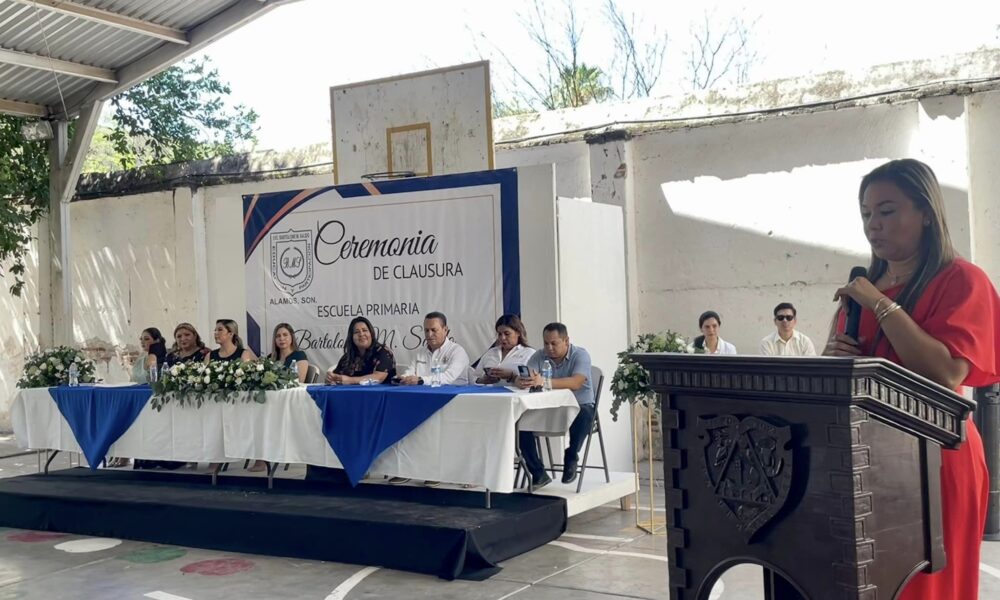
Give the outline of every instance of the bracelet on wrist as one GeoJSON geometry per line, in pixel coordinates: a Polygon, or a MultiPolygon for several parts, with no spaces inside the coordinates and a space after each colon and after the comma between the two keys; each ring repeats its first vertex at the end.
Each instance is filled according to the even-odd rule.
{"type": "Polygon", "coordinates": [[[879,324],[890,314],[902,308],[898,303],[893,302],[875,316],[879,324]]]}

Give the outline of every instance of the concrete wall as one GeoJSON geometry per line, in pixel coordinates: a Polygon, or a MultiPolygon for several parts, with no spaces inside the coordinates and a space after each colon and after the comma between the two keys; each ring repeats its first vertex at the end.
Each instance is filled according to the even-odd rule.
{"type": "MultiPolygon", "coordinates": [[[[948,222],[956,248],[1000,281],[1000,245],[995,242],[1000,226],[1000,169],[996,162],[1000,144],[994,133],[1000,125],[1000,92],[962,96],[952,95],[911,101],[668,129],[636,135],[606,135],[589,145],[589,165],[563,160],[564,167],[577,170],[559,175],[559,180],[574,181],[590,176],[593,201],[621,206],[624,211],[630,337],[642,332],[672,329],[691,337],[698,334],[696,317],[705,310],[715,310],[723,316],[722,335],[744,353],[756,353],[759,340],[773,330],[772,309],[779,301],[792,301],[800,311],[799,328],[821,348],[836,307],[831,298],[854,265],[867,265],[869,252],[857,209],[857,187],[864,173],[892,158],[915,157],[933,166],[943,186],[948,222]]],[[[497,156],[511,162],[533,155],[564,157],[550,145],[546,150],[509,148],[497,156]]],[[[570,141],[565,146],[574,147],[584,142],[570,141]]]]}
{"type": "Polygon", "coordinates": [[[973,260],[990,274],[995,285],[1000,286],[1000,157],[1000,138],[997,134],[1000,129],[1000,91],[969,96],[966,103],[968,114],[968,143],[972,253],[973,260]]]}
{"type": "Polygon", "coordinates": [[[38,261],[37,244],[33,242],[25,261],[26,271],[23,277],[26,284],[19,298],[10,294],[9,289],[11,282],[6,278],[0,279],[0,361],[0,431],[10,431],[9,402],[15,391],[17,381],[21,374],[25,357],[37,346],[40,333],[38,297],[38,261]]]}
{"type": "Polygon", "coordinates": [[[498,150],[495,160],[497,168],[504,168],[551,164],[555,165],[555,186],[557,197],[578,198],[590,197],[591,191],[589,170],[590,166],[589,148],[585,142],[578,142],[524,148],[520,148],[514,151],[498,150]]]}

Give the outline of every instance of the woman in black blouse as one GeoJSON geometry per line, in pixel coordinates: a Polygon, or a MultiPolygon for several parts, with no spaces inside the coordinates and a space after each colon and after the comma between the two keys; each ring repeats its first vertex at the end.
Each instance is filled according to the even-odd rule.
{"type": "Polygon", "coordinates": [[[251,350],[244,348],[243,343],[238,334],[238,324],[232,319],[218,319],[214,331],[215,341],[219,344],[219,348],[210,352],[205,359],[206,363],[213,361],[240,361],[247,362],[257,358],[251,350]]]}
{"type": "Polygon", "coordinates": [[[392,378],[395,374],[395,363],[393,354],[389,348],[375,340],[375,329],[365,317],[356,317],[349,325],[349,337],[345,344],[344,354],[335,368],[327,373],[326,384],[358,384],[365,380],[371,380],[376,383],[382,383],[392,378]]]}
{"type": "Polygon", "coordinates": [[[187,322],[176,325],[173,334],[175,342],[165,360],[165,364],[172,366],[176,364],[188,362],[202,362],[209,351],[194,326],[187,322]]]}
{"type": "Polygon", "coordinates": [[[294,331],[288,323],[279,323],[274,329],[272,341],[272,352],[269,357],[275,361],[280,362],[286,367],[296,372],[299,383],[305,383],[309,365],[305,352],[299,350],[295,340],[294,331]]]}

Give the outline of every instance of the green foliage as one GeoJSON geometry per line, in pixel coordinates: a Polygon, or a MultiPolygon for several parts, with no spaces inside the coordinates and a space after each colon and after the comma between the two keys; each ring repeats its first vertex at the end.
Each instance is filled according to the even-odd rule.
{"type": "MultiPolygon", "coordinates": [[[[221,79],[207,58],[173,66],[112,99],[113,113],[108,127],[99,128],[95,137],[96,147],[87,157],[84,170],[110,170],[199,159],[236,153],[255,141],[257,114],[243,105],[229,107],[226,102],[231,90],[221,79]]],[[[0,276],[7,278],[12,295],[19,296],[24,289],[25,258],[31,238],[30,229],[47,212],[49,197],[49,166],[47,142],[27,142],[21,134],[20,128],[28,119],[0,114],[0,212],[0,276]]]]}
{"type": "Polygon", "coordinates": [[[618,366],[614,374],[611,384],[613,399],[610,411],[614,420],[617,421],[618,411],[623,401],[632,404],[640,402],[646,407],[655,394],[649,383],[649,372],[630,358],[630,354],[636,353],[655,352],[693,353],[694,349],[684,337],[677,333],[668,330],[659,334],[648,333],[639,335],[636,342],[618,354],[618,366]]]}
{"type": "Polygon", "coordinates": [[[243,142],[255,142],[257,113],[241,104],[227,108],[226,99],[231,93],[230,87],[220,79],[217,69],[212,68],[208,57],[171,67],[112,99],[114,129],[108,137],[119,157],[121,167],[127,169],[148,164],[166,164],[233,154],[243,142]]]}
{"type": "Polygon", "coordinates": [[[64,346],[60,346],[55,348],[38,352],[28,356],[21,377],[16,384],[21,389],[66,385],[69,380],[69,369],[71,364],[76,364],[78,371],[78,379],[80,383],[89,383],[95,381],[95,364],[79,350],[64,346]]]}
{"type": "Polygon", "coordinates": [[[151,407],[160,411],[166,403],[172,402],[200,407],[208,397],[217,401],[234,402],[240,399],[246,402],[253,401],[260,403],[265,401],[264,391],[285,389],[299,385],[296,372],[269,358],[265,357],[249,362],[231,361],[219,361],[206,363],[179,363],[164,371],[159,380],[152,385],[156,395],[151,399],[151,407]]]}
{"type": "Polygon", "coordinates": [[[559,71],[557,83],[552,90],[552,97],[550,104],[557,108],[579,107],[592,103],[605,101],[614,97],[614,90],[606,84],[606,76],[600,68],[594,67],[582,63],[573,67],[564,67],[559,71]]]}
{"type": "Polygon", "coordinates": [[[31,239],[30,228],[46,211],[48,200],[48,179],[45,175],[49,170],[46,142],[28,142],[22,137],[21,128],[29,119],[0,114],[0,154],[3,158],[0,162],[0,275],[11,278],[10,291],[19,296],[25,284],[23,278],[25,270],[24,257],[31,239]]]}

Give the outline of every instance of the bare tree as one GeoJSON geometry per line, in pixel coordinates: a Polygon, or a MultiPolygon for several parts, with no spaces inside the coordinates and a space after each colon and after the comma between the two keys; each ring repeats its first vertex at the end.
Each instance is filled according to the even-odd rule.
{"type": "Polygon", "coordinates": [[[606,19],[614,31],[616,53],[611,70],[620,86],[617,97],[624,100],[636,97],[648,97],[662,75],[668,40],[666,33],[659,33],[654,25],[647,40],[641,40],[636,30],[636,15],[633,11],[627,16],[618,6],[616,0],[607,0],[604,9],[606,19]]]}
{"type": "MultiPolygon", "coordinates": [[[[599,102],[614,96],[614,91],[607,83],[607,74],[600,67],[588,65],[580,59],[580,47],[583,36],[583,25],[579,19],[573,2],[565,0],[565,12],[561,15],[553,15],[545,3],[539,0],[534,0],[531,11],[527,14],[518,14],[519,18],[530,40],[542,52],[541,66],[534,71],[523,69],[514,63],[502,49],[491,43],[492,50],[509,68],[511,75],[511,97],[494,103],[494,114],[506,115],[540,109],[549,110],[580,106],[593,102],[599,102]],[[552,23],[556,23],[556,32],[549,29],[552,23]]],[[[479,34],[479,38],[488,43],[484,35],[479,34]]]]}
{"type": "Polygon", "coordinates": [[[719,29],[713,13],[706,11],[699,26],[692,29],[692,47],[688,57],[688,83],[693,89],[700,90],[708,89],[727,79],[738,85],[748,82],[751,69],[758,61],[758,55],[751,45],[751,33],[758,19],[747,22],[742,15],[733,16],[724,29],[719,29]]]}
{"type": "MultiPolygon", "coordinates": [[[[622,9],[619,0],[604,0],[603,16],[614,38],[614,52],[607,63],[595,66],[584,63],[581,58],[581,45],[584,35],[583,23],[572,0],[564,0],[562,6],[546,0],[534,0],[527,12],[517,15],[532,45],[541,52],[533,67],[515,64],[502,48],[490,42],[484,34],[471,31],[479,56],[491,55],[507,68],[505,93],[494,95],[494,116],[506,116],[528,112],[580,106],[613,98],[623,100],[649,96],[664,79],[668,40],[666,32],[642,20],[642,16],[622,9]],[[480,52],[478,41],[491,47],[488,53],[480,52]]],[[[742,14],[722,21],[711,12],[705,12],[699,25],[691,30],[691,50],[688,54],[688,74],[676,73],[673,81],[683,81],[696,89],[705,89],[730,81],[737,84],[746,82],[758,58],[751,44],[752,30],[757,20],[748,21],[742,14]]],[[[498,73],[495,83],[505,78],[498,73]]]]}

